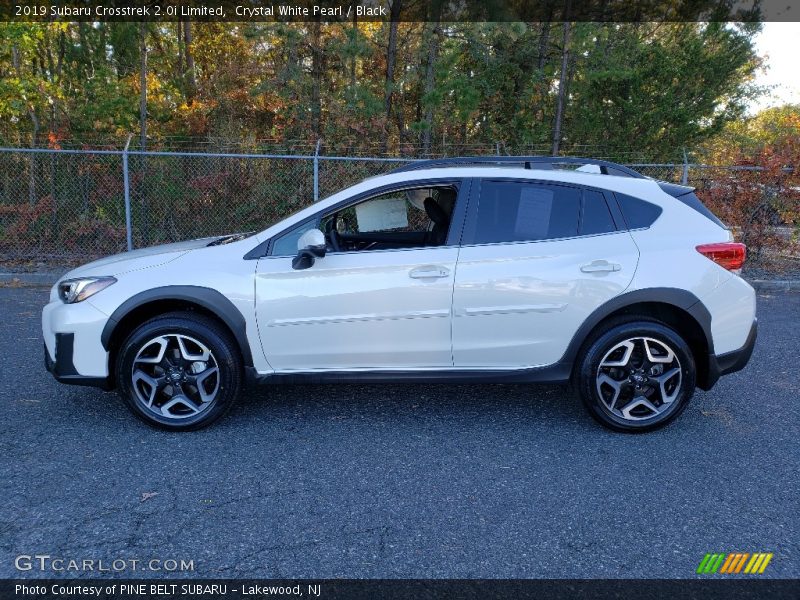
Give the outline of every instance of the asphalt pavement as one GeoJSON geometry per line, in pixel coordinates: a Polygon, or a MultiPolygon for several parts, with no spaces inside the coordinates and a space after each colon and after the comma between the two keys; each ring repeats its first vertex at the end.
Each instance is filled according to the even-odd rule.
{"type": "MultiPolygon", "coordinates": [[[[759,339],[749,367],[724,379],[710,392],[698,391],[684,415],[667,428],[651,434],[625,435],[601,429],[562,388],[519,385],[357,385],[255,388],[222,420],[204,431],[177,434],[153,430],[133,417],[116,394],[58,384],[44,371],[39,318],[48,293],[42,288],[0,289],[0,577],[92,576],[89,572],[15,568],[19,556],[47,555],[67,561],[192,561],[193,571],[172,574],[197,577],[320,578],[692,577],[706,552],[774,552],[764,577],[800,578],[800,293],[775,293],[759,295],[759,339]]],[[[160,574],[140,570],[119,573],[129,578],[160,574]]]]}

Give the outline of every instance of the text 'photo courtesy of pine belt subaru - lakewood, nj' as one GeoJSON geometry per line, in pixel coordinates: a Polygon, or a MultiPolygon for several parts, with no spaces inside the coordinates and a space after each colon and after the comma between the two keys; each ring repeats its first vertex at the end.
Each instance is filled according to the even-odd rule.
{"type": "Polygon", "coordinates": [[[46,365],[58,381],[117,389],[135,414],[152,425],[174,430],[202,428],[226,413],[247,383],[400,382],[569,383],[595,420],[617,431],[647,431],[667,424],[683,411],[697,387],[708,391],[721,375],[742,369],[751,357],[756,337],[755,292],[739,275],[746,249],[688,188],[647,178],[623,166],[599,160],[531,157],[493,157],[421,161],[360,183],[312,205],[264,231],[145,248],[99,260],[67,273],[53,288],[42,316],[46,365]]]}

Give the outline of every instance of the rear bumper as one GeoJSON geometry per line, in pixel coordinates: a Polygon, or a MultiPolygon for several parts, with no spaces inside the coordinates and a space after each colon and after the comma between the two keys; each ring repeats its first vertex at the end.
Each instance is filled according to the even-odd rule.
{"type": "Polygon", "coordinates": [[[744,345],[737,350],[718,355],[709,355],[708,376],[707,381],[700,388],[707,390],[711,389],[722,375],[724,375],[742,370],[748,363],[752,355],[755,345],[757,337],[757,319],[754,319],[744,345]]]}
{"type": "Polygon", "coordinates": [[[74,344],[74,333],[55,333],[55,360],[51,356],[45,343],[44,350],[44,360],[46,369],[52,374],[55,379],[61,383],[96,387],[106,390],[113,389],[109,377],[95,377],[80,375],[73,364],[74,344]]]}

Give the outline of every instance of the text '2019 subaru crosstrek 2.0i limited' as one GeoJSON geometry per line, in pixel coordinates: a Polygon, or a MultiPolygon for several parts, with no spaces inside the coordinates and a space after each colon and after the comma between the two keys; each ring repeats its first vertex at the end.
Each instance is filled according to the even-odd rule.
{"type": "Polygon", "coordinates": [[[360,183],[304,209],[260,233],[196,240],[137,250],[92,262],[65,275],[53,288],[42,316],[46,365],[59,382],[117,388],[134,413],[148,423],[168,429],[196,429],[212,423],[229,409],[247,383],[375,381],[442,382],[570,382],[595,420],[617,431],[647,431],[667,424],[683,411],[697,387],[708,391],[721,375],[742,369],[749,359],[756,339],[755,292],[739,275],[746,250],[688,188],[653,180],[604,160],[505,158],[421,161],[360,183]]]}

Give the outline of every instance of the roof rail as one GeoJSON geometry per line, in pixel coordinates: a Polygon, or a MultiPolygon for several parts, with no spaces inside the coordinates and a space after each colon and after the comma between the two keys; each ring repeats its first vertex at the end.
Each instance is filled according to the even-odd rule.
{"type": "Polygon", "coordinates": [[[482,157],[460,157],[424,160],[420,160],[395,169],[390,172],[395,173],[431,168],[454,166],[482,165],[489,166],[521,165],[526,169],[534,169],[549,170],[553,169],[558,165],[595,165],[599,167],[602,174],[640,178],[646,178],[645,176],[623,165],[608,161],[588,158],[541,156],[484,156],[482,157]]]}

